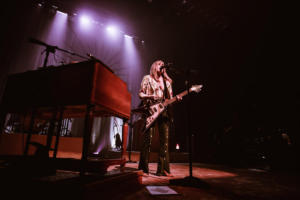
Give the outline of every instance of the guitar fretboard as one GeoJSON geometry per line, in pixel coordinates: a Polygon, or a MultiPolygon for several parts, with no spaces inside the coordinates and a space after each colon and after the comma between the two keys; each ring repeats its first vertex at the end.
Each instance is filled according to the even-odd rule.
{"type": "MultiPolygon", "coordinates": [[[[164,102],[164,106],[166,106],[173,103],[177,100],[176,97],[176,96],[171,99],[164,102]]],[[[177,95],[178,96],[182,97],[188,94],[188,91],[186,90],[177,95]]],[[[191,88],[190,91],[191,93],[191,88]]]]}

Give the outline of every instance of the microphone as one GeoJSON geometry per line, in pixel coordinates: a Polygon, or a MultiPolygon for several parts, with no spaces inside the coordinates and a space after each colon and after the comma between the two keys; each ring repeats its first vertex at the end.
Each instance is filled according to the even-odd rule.
{"type": "Polygon", "coordinates": [[[47,44],[41,41],[34,38],[30,38],[27,40],[31,43],[40,44],[38,45],[49,46],[47,44]]]}

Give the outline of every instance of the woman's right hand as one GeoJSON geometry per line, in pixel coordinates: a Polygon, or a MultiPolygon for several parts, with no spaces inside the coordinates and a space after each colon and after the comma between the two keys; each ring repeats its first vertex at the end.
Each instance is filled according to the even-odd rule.
{"type": "Polygon", "coordinates": [[[154,95],[147,95],[143,93],[141,93],[139,94],[140,98],[144,99],[148,99],[157,100],[157,97],[154,95]]]}
{"type": "Polygon", "coordinates": [[[150,98],[154,100],[158,100],[158,97],[154,95],[150,95],[152,96],[150,98]]]}

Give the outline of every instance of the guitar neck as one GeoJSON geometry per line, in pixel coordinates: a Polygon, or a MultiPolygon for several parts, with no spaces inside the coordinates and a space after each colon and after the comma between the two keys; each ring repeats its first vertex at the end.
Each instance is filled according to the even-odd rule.
{"type": "MultiPolygon", "coordinates": [[[[176,96],[172,98],[171,99],[164,102],[164,106],[166,106],[173,103],[177,100],[176,97],[176,96]]],[[[188,94],[188,91],[186,90],[177,95],[178,96],[182,97],[188,94]]]]}

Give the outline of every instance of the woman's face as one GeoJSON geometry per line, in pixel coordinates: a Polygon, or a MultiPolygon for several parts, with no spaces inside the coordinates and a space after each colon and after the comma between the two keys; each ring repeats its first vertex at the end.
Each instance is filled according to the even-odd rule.
{"type": "Polygon", "coordinates": [[[159,76],[161,73],[161,67],[164,66],[164,62],[162,61],[158,61],[157,66],[156,64],[156,69],[158,73],[159,76]]]}

